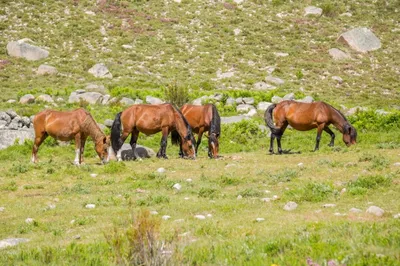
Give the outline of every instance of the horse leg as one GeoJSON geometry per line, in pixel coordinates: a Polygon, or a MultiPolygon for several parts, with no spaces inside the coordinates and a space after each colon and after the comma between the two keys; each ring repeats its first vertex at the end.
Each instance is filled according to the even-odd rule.
{"type": "Polygon", "coordinates": [[[129,136],[130,132],[123,131],[122,136],[121,134],[120,140],[121,146],[117,152],[116,158],[117,156],[117,161],[122,161],[122,146],[128,136],[129,136]]]}
{"type": "Polygon", "coordinates": [[[74,160],[74,164],[76,165],[80,165],[81,161],[81,134],[79,133],[75,135],[75,147],[76,147],[75,151],[76,155],[74,160]]]}
{"type": "Polygon", "coordinates": [[[283,152],[281,145],[281,138],[288,125],[288,123],[286,120],[281,127],[280,125],[281,131],[281,133],[280,134],[276,136],[278,149],[278,153],[280,154],[284,153],[283,152]]]}
{"type": "Polygon", "coordinates": [[[84,159],[83,160],[84,155],[84,151],[85,145],[87,138],[86,136],[82,136],[81,140],[80,155],[80,159],[79,157],[80,163],[83,163],[84,159]]]}
{"type": "Polygon", "coordinates": [[[131,147],[132,147],[133,155],[133,159],[136,160],[136,159],[140,157],[139,156],[137,153],[136,148],[137,140],[139,135],[139,131],[135,128],[132,132],[130,143],[131,147]]]}
{"type": "Polygon", "coordinates": [[[167,155],[166,154],[167,141],[168,133],[168,128],[166,127],[162,129],[162,137],[160,145],[160,149],[157,154],[157,157],[160,158],[168,159],[167,155]]]}
{"type": "Polygon", "coordinates": [[[33,146],[32,153],[32,157],[31,159],[32,163],[36,163],[37,161],[37,154],[39,147],[43,141],[47,138],[48,134],[46,132],[42,132],[41,131],[40,136],[35,136],[34,144],[33,146]]]}
{"type": "Polygon", "coordinates": [[[328,133],[329,135],[330,133],[331,139],[331,140],[329,144],[327,145],[333,147],[334,145],[335,134],[333,133],[331,129],[327,126],[325,126],[324,129],[324,131],[328,133]]]}
{"type": "Polygon", "coordinates": [[[273,148],[273,144],[275,139],[275,135],[271,132],[270,141],[270,146],[269,150],[270,154],[273,154],[274,152],[273,148]]]}
{"type": "Polygon", "coordinates": [[[314,151],[320,150],[319,149],[319,145],[321,137],[322,132],[325,126],[325,124],[320,124],[319,126],[318,124],[317,132],[316,143],[314,151]]]}

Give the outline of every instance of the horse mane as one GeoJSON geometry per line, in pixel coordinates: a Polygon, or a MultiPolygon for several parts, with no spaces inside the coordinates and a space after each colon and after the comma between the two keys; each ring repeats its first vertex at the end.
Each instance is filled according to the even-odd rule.
{"type": "Polygon", "coordinates": [[[188,122],[182,113],[175,105],[171,104],[175,110],[179,113],[180,117],[182,118],[187,129],[187,136],[186,134],[185,138],[189,138],[192,134],[192,130],[188,122]]]}
{"type": "Polygon", "coordinates": [[[82,124],[82,129],[85,131],[91,136],[95,142],[98,137],[102,137],[105,136],[105,135],[91,114],[91,113],[85,110],[84,110],[86,117],[83,123],[82,124]]]}
{"type": "Polygon", "coordinates": [[[340,116],[347,122],[348,122],[347,118],[345,117],[343,113],[331,105],[324,102],[324,103],[333,109],[338,113],[339,113],[340,116]]]}
{"type": "Polygon", "coordinates": [[[220,117],[217,109],[215,105],[211,104],[212,108],[212,116],[210,128],[210,135],[214,133],[216,136],[220,136],[221,131],[220,124],[220,117]]]}

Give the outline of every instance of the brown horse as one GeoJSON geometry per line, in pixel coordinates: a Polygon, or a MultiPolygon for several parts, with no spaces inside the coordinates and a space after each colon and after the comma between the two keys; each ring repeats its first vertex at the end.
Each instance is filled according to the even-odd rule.
{"type": "MultiPolygon", "coordinates": [[[[202,106],[195,105],[185,104],[180,109],[183,114],[192,128],[193,132],[198,134],[198,138],[195,151],[197,156],[198,148],[201,142],[202,136],[204,132],[209,132],[208,141],[208,156],[211,158],[218,158],[219,147],[220,127],[220,117],[217,109],[214,104],[209,104],[202,106]]],[[[181,157],[183,152],[180,152],[181,157]]]]}
{"type": "Polygon", "coordinates": [[[39,147],[44,140],[49,136],[62,141],[67,141],[75,139],[76,155],[74,162],[77,166],[83,162],[83,156],[86,139],[90,136],[95,143],[95,149],[103,164],[108,161],[108,149],[110,145],[110,139],[101,130],[89,112],[81,108],[73,111],[66,111],[66,112],[50,110],[46,110],[38,113],[34,118],[33,123],[35,134],[32,156],[32,162],[37,162],[37,154],[39,147]]]}
{"type": "Polygon", "coordinates": [[[292,126],[295,130],[306,131],[317,127],[317,132],[316,143],[314,151],[318,150],[322,131],[326,132],[331,135],[331,140],[328,146],[333,146],[334,144],[335,135],[328,126],[332,124],[343,134],[343,140],[347,146],[349,146],[356,143],[357,134],[356,130],[347,120],[342,113],[330,105],[324,102],[303,103],[294,101],[283,101],[278,104],[272,104],[267,109],[264,116],[266,124],[271,130],[270,153],[273,153],[273,146],[274,138],[277,138],[278,152],[282,154],[281,142],[281,138],[285,130],[288,125],[292,126]]]}
{"type": "Polygon", "coordinates": [[[111,129],[111,141],[114,152],[116,152],[118,161],[121,161],[121,148],[127,137],[132,134],[130,142],[134,155],[135,160],[138,156],[135,150],[139,132],[141,132],[147,135],[151,135],[162,131],[162,137],[159,150],[157,154],[157,158],[163,158],[167,159],[166,150],[168,134],[175,129],[178,132],[182,142],[185,155],[192,158],[195,158],[194,139],[191,128],[187,121],[179,110],[170,104],[151,105],[143,104],[137,104],[129,107],[123,111],[117,114],[111,129]],[[122,126],[122,135],[121,132],[121,124],[122,126]]]}

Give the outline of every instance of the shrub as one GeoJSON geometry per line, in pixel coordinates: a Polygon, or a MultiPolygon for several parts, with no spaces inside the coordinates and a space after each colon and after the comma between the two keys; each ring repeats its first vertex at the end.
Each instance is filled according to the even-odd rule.
{"type": "Polygon", "coordinates": [[[392,182],[392,178],[388,176],[375,175],[373,176],[358,177],[355,181],[350,181],[347,186],[349,193],[353,195],[362,195],[368,192],[368,190],[374,189],[380,187],[385,187],[390,186],[392,182]]]}
{"type": "Polygon", "coordinates": [[[163,88],[164,98],[166,101],[171,103],[179,107],[188,102],[189,100],[189,95],[187,87],[180,86],[179,87],[175,81],[173,84],[169,84],[165,87],[163,88]]]}
{"type": "Polygon", "coordinates": [[[211,188],[203,187],[199,190],[198,195],[198,196],[204,198],[208,198],[213,199],[218,197],[218,190],[214,188],[211,188]]]}

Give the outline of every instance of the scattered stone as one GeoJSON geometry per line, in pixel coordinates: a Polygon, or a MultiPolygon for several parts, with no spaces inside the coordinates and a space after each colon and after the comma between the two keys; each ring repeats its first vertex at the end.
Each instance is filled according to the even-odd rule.
{"type": "Polygon", "coordinates": [[[23,39],[15,42],[9,42],[7,45],[7,53],[11,56],[18,57],[22,57],[30,61],[34,61],[42,59],[48,57],[49,53],[48,51],[39,47],[26,43],[27,39],[23,39]]]}
{"type": "Polygon", "coordinates": [[[292,211],[296,209],[298,205],[297,204],[297,203],[291,201],[287,203],[286,204],[283,209],[287,211],[292,211]]]}
{"type": "Polygon", "coordinates": [[[354,213],[360,213],[363,211],[360,209],[356,208],[352,208],[348,211],[354,213]]]}
{"type": "Polygon", "coordinates": [[[105,94],[104,96],[103,94],[103,98],[101,102],[102,105],[107,105],[108,104],[111,97],[109,94],[105,94]]]}
{"type": "Polygon", "coordinates": [[[347,44],[354,50],[363,53],[367,53],[365,52],[376,50],[380,48],[381,48],[381,43],[379,39],[372,33],[372,31],[367,28],[356,28],[342,34],[339,38],[338,40],[339,42],[343,42],[347,44]]]}
{"type": "Polygon", "coordinates": [[[99,175],[95,173],[91,173],[90,176],[93,178],[97,177],[99,175]]]}
{"type": "Polygon", "coordinates": [[[36,72],[39,75],[54,75],[58,73],[57,69],[55,67],[48,65],[43,64],[39,66],[36,72]]]}
{"type": "Polygon", "coordinates": [[[384,210],[376,206],[370,206],[366,211],[366,212],[377,216],[380,217],[384,214],[384,210]]]}
{"type": "Polygon", "coordinates": [[[290,94],[286,94],[283,98],[283,100],[294,100],[295,98],[295,97],[294,93],[288,93],[290,94]]]}
{"type": "Polygon", "coordinates": [[[78,233],[78,235],[75,235],[73,238],[77,240],[81,239],[81,237],[78,233]]]}
{"type": "Polygon", "coordinates": [[[21,243],[28,242],[29,240],[30,239],[22,238],[8,238],[10,239],[6,239],[0,240],[0,249],[6,248],[8,247],[15,246],[21,243]]]}
{"type": "Polygon", "coordinates": [[[179,191],[180,189],[181,191],[182,186],[178,183],[177,183],[173,185],[173,189],[174,188],[179,191]]]}
{"type": "Polygon", "coordinates": [[[247,112],[252,109],[254,109],[254,106],[247,104],[240,104],[236,107],[236,111],[239,112],[247,112]]]}
{"type": "Polygon", "coordinates": [[[277,104],[281,102],[282,101],[284,100],[280,97],[278,96],[274,96],[271,98],[271,102],[277,104]]]}
{"type": "Polygon", "coordinates": [[[337,212],[335,212],[334,215],[337,216],[345,216],[348,214],[344,214],[337,212]]]}
{"type": "Polygon", "coordinates": [[[113,77],[111,73],[110,73],[108,69],[104,64],[100,63],[99,64],[95,64],[93,67],[88,70],[88,72],[96,77],[103,78],[111,78],[113,77]]]}
{"type": "Polygon", "coordinates": [[[270,202],[271,200],[271,198],[262,198],[261,201],[264,202],[270,202]]]}
{"type": "Polygon", "coordinates": [[[137,193],[146,193],[146,190],[138,188],[134,191],[137,193]]]}
{"type": "Polygon", "coordinates": [[[128,106],[132,105],[136,102],[135,101],[129,98],[123,97],[119,102],[120,104],[128,106]]]}
{"type": "Polygon", "coordinates": [[[221,73],[221,71],[217,71],[217,77],[218,79],[222,79],[234,77],[235,73],[232,71],[221,73]]]}
{"type": "Polygon", "coordinates": [[[203,220],[207,218],[203,215],[195,215],[194,217],[200,220],[203,220]]]}
{"type": "Polygon", "coordinates": [[[115,120],[110,119],[106,119],[105,121],[104,119],[104,125],[108,127],[109,128],[111,128],[114,121],[115,120]]]}
{"type": "Polygon", "coordinates": [[[234,34],[234,35],[238,35],[243,31],[241,29],[237,28],[236,28],[233,30],[234,34]]]}
{"type": "Polygon", "coordinates": [[[267,102],[259,102],[257,106],[257,110],[264,111],[273,103],[267,102]]]}
{"type": "Polygon", "coordinates": [[[75,224],[75,219],[74,219],[70,221],[70,224],[73,225],[75,224]]]}
{"type": "Polygon", "coordinates": [[[125,45],[127,44],[121,46],[125,49],[133,49],[133,46],[131,45],[125,45]]]}
{"type": "Polygon", "coordinates": [[[301,162],[296,165],[299,167],[303,167],[304,165],[305,164],[301,162]]]}
{"type": "Polygon", "coordinates": [[[35,101],[35,97],[31,94],[27,94],[23,96],[22,96],[19,101],[22,104],[29,104],[34,102],[35,101]]]}
{"type": "Polygon", "coordinates": [[[341,194],[346,193],[347,189],[346,188],[342,188],[341,193],[341,194]]]}
{"type": "Polygon", "coordinates": [[[235,99],[236,104],[243,104],[244,102],[243,103],[243,98],[241,97],[235,99]]]}
{"type": "Polygon", "coordinates": [[[310,103],[314,102],[314,100],[312,96],[307,96],[302,99],[297,101],[305,103],[310,103]]]}
{"type": "Polygon", "coordinates": [[[304,12],[305,10],[304,16],[311,16],[309,15],[313,16],[313,15],[317,16],[321,16],[323,11],[322,9],[314,6],[309,6],[304,9],[304,12]]]}
{"type": "Polygon", "coordinates": [[[265,221],[265,218],[256,218],[256,221],[259,222],[265,221]]]}
{"type": "Polygon", "coordinates": [[[156,211],[150,211],[150,214],[153,215],[158,215],[158,212],[156,211]]]}
{"type": "Polygon", "coordinates": [[[336,207],[336,204],[325,204],[323,205],[322,206],[322,207],[327,208],[331,208],[336,207]]]}
{"type": "MultiPolygon", "coordinates": [[[[137,156],[135,157],[144,158],[148,158],[155,157],[156,153],[150,148],[140,145],[137,144],[136,147],[135,151],[137,156]]],[[[125,142],[121,148],[121,157],[123,161],[127,161],[132,160],[135,158],[131,145],[125,142]]],[[[163,168],[165,172],[165,170],[163,167],[162,170],[163,168]]]]}
{"type": "Polygon", "coordinates": [[[329,49],[329,54],[333,59],[337,61],[342,60],[346,60],[352,58],[348,54],[344,52],[339,49],[335,48],[329,49]]]}
{"type": "Polygon", "coordinates": [[[14,99],[10,99],[6,102],[9,103],[13,103],[18,102],[14,99]]]}
{"type": "Polygon", "coordinates": [[[244,97],[246,98],[242,98],[242,99],[244,103],[249,105],[253,105],[255,101],[253,97],[244,97]]]}
{"type": "Polygon", "coordinates": [[[392,217],[395,219],[399,219],[400,217],[400,213],[396,214],[392,217]]]}
{"type": "Polygon", "coordinates": [[[162,216],[163,221],[164,220],[167,220],[171,218],[171,216],[167,215],[166,215],[162,216]]]}
{"type": "Polygon", "coordinates": [[[155,105],[156,104],[162,104],[165,102],[160,99],[155,97],[150,96],[146,96],[146,103],[155,105]]]}
{"type": "Polygon", "coordinates": [[[353,107],[346,111],[345,115],[348,116],[350,116],[356,114],[358,112],[366,111],[369,109],[365,107],[355,106],[357,107],[353,107]]]}
{"type": "Polygon", "coordinates": [[[223,117],[221,117],[221,123],[223,124],[227,124],[236,123],[241,121],[250,119],[249,117],[242,115],[238,115],[240,116],[223,117]]]}
{"type": "Polygon", "coordinates": [[[400,166],[400,162],[397,162],[392,165],[396,166],[400,166]]]}
{"type": "Polygon", "coordinates": [[[4,212],[5,208],[6,207],[0,207],[0,212],[4,212]]]}
{"type": "Polygon", "coordinates": [[[267,76],[265,79],[265,81],[276,85],[280,85],[284,84],[284,80],[280,79],[281,78],[271,76],[267,76]]]}
{"type": "Polygon", "coordinates": [[[97,206],[94,204],[86,204],[85,208],[89,209],[93,209],[97,206]]]}
{"type": "Polygon", "coordinates": [[[85,14],[92,16],[95,16],[96,15],[95,12],[91,11],[85,11],[85,14]]]}
{"type": "Polygon", "coordinates": [[[339,15],[341,16],[344,17],[342,16],[352,17],[352,13],[348,12],[346,12],[339,15]]]}
{"type": "Polygon", "coordinates": [[[257,113],[256,109],[253,108],[251,109],[250,110],[246,115],[245,113],[245,116],[250,117],[252,117],[256,115],[257,113]]]}
{"type": "Polygon", "coordinates": [[[41,94],[43,95],[38,96],[36,99],[37,102],[52,103],[54,103],[54,101],[50,95],[46,94],[41,94]]]}
{"type": "Polygon", "coordinates": [[[101,103],[103,96],[101,93],[95,92],[87,92],[79,93],[77,90],[76,92],[72,92],[69,98],[68,102],[71,103],[79,103],[81,100],[90,104],[94,104],[101,103]]]}
{"type": "Polygon", "coordinates": [[[274,52],[274,55],[278,57],[286,57],[290,55],[287,53],[278,52],[274,52]]]}
{"type": "Polygon", "coordinates": [[[185,197],[184,200],[189,200],[190,198],[189,197],[185,197]]]}
{"type": "Polygon", "coordinates": [[[343,82],[343,79],[341,77],[337,76],[332,76],[332,79],[336,81],[340,84],[344,83],[343,82]]]}
{"type": "Polygon", "coordinates": [[[278,200],[281,198],[279,196],[275,195],[273,195],[272,200],[275,200],[273,201],[278,200]]]}
{"type": "Polygon", "coordinates": [[[207,214],[207,217],[210,218],[212,217],[212,214],[207,214]]]}
{"type": "Polygon", "coordinates": [[[255,90],[271,90],[276,89],[276,87],[265,82],[258,82],[253,85],[253,86],[255,90]]]}
{"type": "Polygon", "coordinates": [[[0,112],[0,120],[5,121],[7,124],[11,122],[12,118],[5,112],[0,112]]]}
{"type": "Polygon", "coordinates": [[[174,220],[174,222],[179,223],[181,223],[185,221],[184,219],[176,219],[178,220],[174,220]]]}
{"type": "Polygon", "coordinates": [[[158,168],[157,171],[159,173],[165,173],[166,172],[165,168],[158,168]]]}
{"type": "Polygon", "coordinates": [[[225,105],[228,106],[232,106],[236,102],[234,98],[229,97],[226,101],[225,105]]]}
{"type": "Polygon", "coordinates": [[[192,179],[190,178],[186,179],[186,181],[190,183],[191,181],[192,183],[192,179]]]}
{"type": "Polygon", "coordinates": [[[25,223],[30,224],[34,223],[34,219],[32,218],[27,218],[25,221],[25,223]]]}
{"type": "Polygon", "coordinates": [[[242,195],[238,195],[237,198],[237,200],[241,200],[243,198],[242,195]]]}

